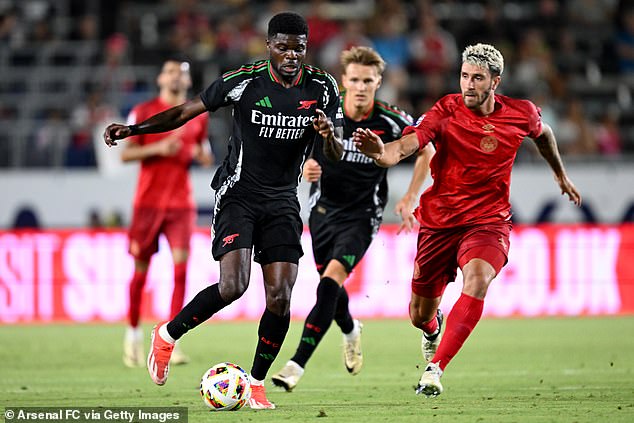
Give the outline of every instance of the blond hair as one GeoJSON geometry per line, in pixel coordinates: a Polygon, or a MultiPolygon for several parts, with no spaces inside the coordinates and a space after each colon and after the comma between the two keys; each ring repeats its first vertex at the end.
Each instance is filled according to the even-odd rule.
{"type": "Polygon", "coordinates": [[[352,63],[368,66],[375,66],[379,74],[381,76],[385,68],[385,62],[378,52],[370,47],[360,46],[356,46],[346,50],[342,51],[340,64],[341,63],[344,73],[348,65],[352,63]]]}
{"type": "Polygon", "coordinates": [[[504,68],[504,59],[501,53],[492,45],[479,43],[478,44],[467,46],[462,54],[462,62],[478,66],[489,70],[492,75],[495,76],[502,75],[504,68]]]}

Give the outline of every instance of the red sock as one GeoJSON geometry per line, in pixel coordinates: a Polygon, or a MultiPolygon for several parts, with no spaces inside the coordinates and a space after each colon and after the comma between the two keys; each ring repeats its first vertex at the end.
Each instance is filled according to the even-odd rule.
{"type": "Polygon", "coordinates": [[[438,363],[439,367],[443,370],[458,352],[480,319],[482,314],[484,301],[470,296],[463,293],[454,305],[447,318],[446,323],[446,328],[437,350],[431,362],[438,363]]]}
{"type": "Polygon", "coordinates": [[[183,306],[185,293],[186,278],[187,266],[187,262],[183,263],[179,263],[174,265],[174,287],[172,297],[170,315],[170,319],[172,319],[179,313],[183,306]]]}
{"type": "Polygon", "coordinates": [[[129,286],[129,309],[128,318],[130,326],[137,327],[139,323],[142,295],[147,276],[147,271],[135,271],[129,286]]]}

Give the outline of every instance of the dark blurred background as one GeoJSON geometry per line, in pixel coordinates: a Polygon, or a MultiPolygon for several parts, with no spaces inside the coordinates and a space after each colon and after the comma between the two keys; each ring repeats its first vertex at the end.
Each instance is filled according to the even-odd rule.
{"type": "MultiPolygon", "coordinates": [[[[242,63],[265,57],[266,23],[274,13],[291,9],[302,13],[310,24],[309,62],[339,75],[338,60],[340,50],[355,45],[372,45],[389,63],[380,94],[383,99],[396,103],[416,117],[443,94],[458,91],[459,54],[466,45],[477,42],[493,43],[505,54],[506,66],[501,93],[530,98],[542,107],[544,119],[554,127],[563,155],[569,160],[625,160],[634,153],[634,110],[630,93],[634,87],[634,2],[622,0],[442,1],[399,1],[395,0],[351,1],[142,0],[128,1],[92,0],[0,0],[0,168],[44,167],[95,167],[97,162],[92,139],[97,126],[106,121],[122,120],[133,105],[155,94],[155,78],[164,57],[177,55],[191,61],[194,80],[194,95],[222,72],[242,63]]],[[[222,158],[226,144],[226,119],[218,118],[211,127],[214,151],[222,158]]],[[[519,162],[537,160],[528,143],[518,155],[519,162]]]]}

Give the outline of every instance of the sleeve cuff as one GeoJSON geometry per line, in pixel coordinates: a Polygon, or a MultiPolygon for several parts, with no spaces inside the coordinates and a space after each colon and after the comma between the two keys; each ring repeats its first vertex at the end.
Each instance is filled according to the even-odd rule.
{"type": "Polygon", "coordinates": [[[415,133],[417,137],[419,146],[419,149],[423,149],[427,142],[426,140],[423,140],[422,135],[414,126],[408,126],[404,128],[402,132],[402,136],[405,136],[412,133],[415,133]]]}

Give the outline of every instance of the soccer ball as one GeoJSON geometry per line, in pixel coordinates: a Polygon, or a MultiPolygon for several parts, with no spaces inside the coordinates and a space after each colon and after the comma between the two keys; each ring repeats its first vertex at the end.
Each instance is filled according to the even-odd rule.
{"type": "Polygon", "coordinates": [[[237,410],[243,407],[249,399],[251,395],[251,387],[248,374],[238,365],[228,362],[223,362],[213,366],[204,373],[201,379],[200,390],[201,395],[204,402],[212,411],[220,411],[237,410]]]}

